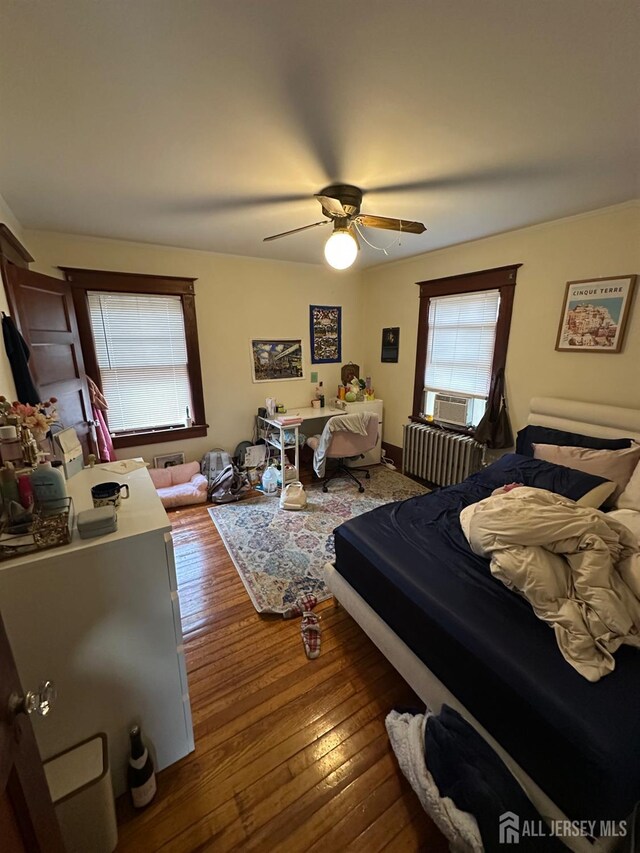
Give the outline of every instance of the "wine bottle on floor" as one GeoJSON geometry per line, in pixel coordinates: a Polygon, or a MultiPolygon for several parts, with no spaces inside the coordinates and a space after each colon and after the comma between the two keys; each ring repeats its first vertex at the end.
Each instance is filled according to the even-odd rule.
{"type": "Polygon", "coordinates": [[[131,748],[128,771],[128,783],[134,807],[142,808],[149,804],[154,797],[157,789],[156,780],[152,759],[143,743],[139,726],[134,726],[130,731],[131,748]]]}

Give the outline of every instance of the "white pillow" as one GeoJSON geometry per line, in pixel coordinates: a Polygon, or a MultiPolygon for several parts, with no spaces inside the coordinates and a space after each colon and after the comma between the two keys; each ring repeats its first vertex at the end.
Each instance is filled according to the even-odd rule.
{"type": "Polygon", "coordinates": [[[626,509],[640,512],[640,462],[636,467],[624,490],[617,500],[616,506],[620,509],[626,509]]]}

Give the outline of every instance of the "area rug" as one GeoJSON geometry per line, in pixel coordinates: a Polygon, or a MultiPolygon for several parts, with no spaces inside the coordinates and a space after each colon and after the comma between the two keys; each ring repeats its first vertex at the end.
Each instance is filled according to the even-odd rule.
{"type": "Polygon", "coordinates": [[[351,480],[337,479],[331,482],[328,493],[323,493],[321,483],[305,487],[309,503],[304,511],[288,511],[280,509],[278,498],[263,496],[237,503],[211,507],[209,511],[253,603],[259,613],[282,614],[304,594],[315,595],[319,602],[331,596],[323,581],[323,565],[334,558],[333,529],[343,522],[386,503],[405,499],[428,491],[424,487],[399,473],[380,466],[371,470],[371,480],[363,479],[366,492],[360,493],[351,480]]]}

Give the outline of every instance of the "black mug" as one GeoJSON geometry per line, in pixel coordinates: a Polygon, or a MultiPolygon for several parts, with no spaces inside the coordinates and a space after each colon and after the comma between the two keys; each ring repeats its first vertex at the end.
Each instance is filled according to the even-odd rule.
{"type": "Polygon", "coordinates": [[[115,482],[104,482],[98,484],[91,488],[91,492],[94,508],[113,505],[116,509],[120,506],[121,499],[129,499],[129,486],[126,484],[122,484],[115,482]],[[122,490],[126,490],[126,494],[122,494],[122,490]]]}

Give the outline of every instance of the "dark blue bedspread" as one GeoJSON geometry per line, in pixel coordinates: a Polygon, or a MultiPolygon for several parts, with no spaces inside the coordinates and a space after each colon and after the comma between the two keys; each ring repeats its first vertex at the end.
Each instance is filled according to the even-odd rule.
{"type": "Polygon", "coordinates": [[[549,488],[576,500],[589,485],[567,474],[565,469],[513,454],[461,484],[403,502],[387,505],[344,523],[336,531],[336,569],[571,819],[624,819],[640,797],[640,651],[624,646],[616,654],[616,670],[594,684],[585,680],[562,658],[552,630],[535,616],[527,602],[491,576],[488,561],[473,555],[459,525],[460,509],[489,495],[493,488],[512,481],[549,488]]]}

